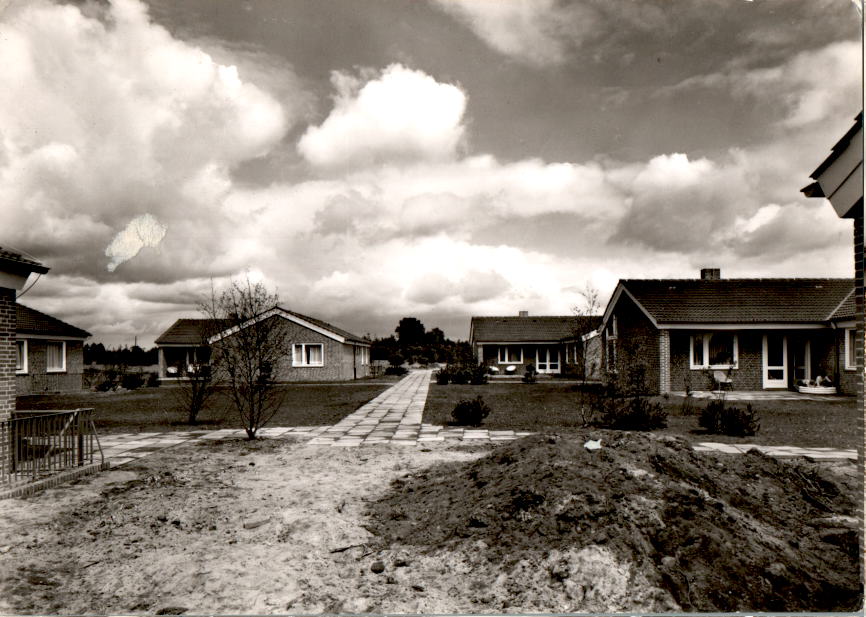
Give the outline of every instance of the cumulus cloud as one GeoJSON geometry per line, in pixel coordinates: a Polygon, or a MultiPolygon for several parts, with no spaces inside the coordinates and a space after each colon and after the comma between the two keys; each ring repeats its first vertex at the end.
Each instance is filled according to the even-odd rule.
{"type": "Polygon", "coordinates": [[[462,120],[466,105],[466,94],[455,85],[441,83],[423,72],[393,64],[384,69],[381,74],[364,82],[359,77],[336,71],[331,78],[336,91],[333,109],[321,125],[310,127],[299,141],[298,150],[313,165],[327,167],[367,165],[395,160],[439,160],[453,158],[464,135],[462,120]]]}
{"type": "MultiPolygon", "coordinates": [[[[77,258],[57,260],[53,272],[105,277],[108,258],[100,253],[134,212],[149,212],[170,230],[165,242],[176,242],[171,231],[191,220],[208,220],[231,184],[228,170],[244,161],[264,154],[281,141],[293,118],[273,96],[244,79],[235,66],[220,64],[202,49],[174,38],[166,29],[151,22],[144,5],[137,0],[114,0],[102,9],[86,4],[87,15],[77,6],[35,1],[8,6],[0,24],[0,64],[7,68],[0,98],[0,202],[17,206],[0,210],[0,229],[19,244],[31,247],[46,257],[74,254],[77,258]],[[64,230],[46,241],[46,230],[64,230]]],[[[177,279],[189,275],[181,258],[160,273],[177,279]]],[[[201,232],[189,234],[182,240],[189,252],[202,251],[201,232]]]]}
{"type": "Polygon", "coordinates": [[[798,53],[779,64],[767,67],[753,68],[736,61],[729,63],[725,70],[688,78],[674,85],[662,88],[657,92],[656,96],[678,96],[700,89],[729,92],[736,98],[747,100],[752,105],[768,106],[776,118],[776,123],[781,130],[799,130],[834,117],[852,118],[858,110],[853,108],[862,93],[862,49],[859,41],[838,41],[817,49],[798,53]]]}
{"type": "Polygon", "coordinates": [[[136,256],[143,247],[157,247],[164,237],[167,229],[156,218],[149,214],[144,214],[132,219],[123,230],[119,232],[105,250],[105,254],[111,259],[107,266],[108,272],[113,272],[121,264],[136,256]]]}
{"type": "MultiPolygon", "coordinates": [[[[252,266],[279,291],[285,304],[364,334],[407,314],[461,316],[464,329],[467,314],[570,313],[588,279],[608,293],[619,277],[685,276],[708,264],[724,266],[727,276],[801,272],[803,260],[835,274],[850,261],[849,230],[818,202],[809,205],[795,192],[823,153],[808,141],[827,131],[828,120],[812,120],[835,112],[833,97],[808,98],[809,83],[798,79],[810,62],[755,76],[752,88],[777,88],[789,98],[784,119],[808,130],[780,132],[779,140],[731,152],[662,153],[644,160],[502,160],[489,153],[468,151],[466,106],[469,94],[460,86],[403,64],[333,75],[334,102],[295,144],[285,137],[309,102],[309,94],[293,94],[290,71],[252,70],[260,56],[250,52],[233,65],[231,46],[182,42],[151,21],[137,0],[115,0],[101,18],[38,1],[17,6],[0,25],[0,64],[9,69],[0,97],[0,203],[18,203],[17,209],[0,209],[0,233],[47,262],[53,272],[29,292],[40,308],[104,336],[138,333],[154,336],[179,316],[195,316],[196,298],[209,290],[209,279],[235,275],[252,266]],[[234,170],[281,147],[298,149],[306,176],[292,181],[240,185],[234,170]],[[158,242],[159,251],[137,251],[158,242]],[[129,224],[141,212],[152,217],[129,224]]],[[[523,11],[522,17],[492,19],[506,31],[514,22],[562,44],[559,56],[538,42],[536,63],[555,62],[581,41],[550,24],[535,4],[489,2],[446,11],[523,11]]],[[[502,52],[531,58],[533,51],[517,36],[502,52]]],[[[578,5],[550,3],[553,12],[575,10],[578,5]]],[[[837,134],[823,135],[828,148],[837,134]]]]}

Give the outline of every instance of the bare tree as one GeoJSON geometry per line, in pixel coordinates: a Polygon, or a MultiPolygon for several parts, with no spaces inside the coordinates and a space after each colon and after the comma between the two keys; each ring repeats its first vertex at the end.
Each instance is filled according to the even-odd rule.
{"type": "Polygon", "coordinates": [[[208,339],[218,333],[219,328],[212,318],[201,320],[199,326],[198,345],[189,351],[184,358],[178,358],[173,364],[179,378],[177,385],[173,392],[176,403],[186,414],[188,424],[195,424],[200,413],[217,392],[220,385],[220,372],[217,363],[218,358],[212,357],[211,350],[208,339]]]}
{"type": "Polygon", "coordinates": [[[600,293],[597,288],[588,281],[585,284],[584,289],[579,292],[582,298],[581,304],[572,308],[572,310],[576,316],[593,316],[598,315],[602,307],[600,293]]]}
{"type": "Polygon", "coordinates": [[[247,276],[243,281],[232,281],[228,289],[218,296],[212,293],[212,301],[206,309],[209,318],[222,326],[222,332],[210,338],[212,350],[211,356],[228,386],[228,393],[249,439],[255,439],[257,431],[273,418],[283,401],[283,391],[276,386],[280,364],[290,357],[292,350],[288,339],[286,321],[273,311],[278,305],[278,296],[269,292],[262,283],[252,283],[247,276]]]}
{"type": "MultiPolygon", "coordinates": [[[[599,315],[602,309],[602,304],[599,291],[591,282],[587,281],[583,289],[579,293],[582,299],[580,304],[572,308],[574,315],[578,317],[591,317],[599,315]]],[[[572,337],[575,342],[575,364],[578,364],[577,372],[583,376],[584,382],[587,378],[586,361],[586,342],[581,339],[583,335],[587,334],[586,330],[585,320],[576,320],[577,323],[572,333],[572,337]]]]}

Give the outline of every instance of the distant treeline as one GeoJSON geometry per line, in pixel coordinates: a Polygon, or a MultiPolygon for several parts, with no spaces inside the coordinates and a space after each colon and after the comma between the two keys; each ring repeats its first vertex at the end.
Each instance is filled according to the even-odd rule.
{"type": "Polygon", "coordinates": [[[126,346],[106,349],[102,342],[93,344],[85,344],[83,348],[83,359],[85,365],[95,364],[102,365],[127,366],[150,366],[158,363],[158,351],[156,346],[146,350],[136,345],[130,347],[126,346]]]}
{"type": "Polygon", "coordinates": [[[435,328],[427,331],[421,321],[413,317],[403,317],[394,331],[397,336],[374,339],[371,343],[371,359],[376,360],[386,360],[396,366],[404,362],[426,364],[434,362],[458,364],[472,363],[472,352],[468,342],[448,340],[441,329],[435,328]]]}

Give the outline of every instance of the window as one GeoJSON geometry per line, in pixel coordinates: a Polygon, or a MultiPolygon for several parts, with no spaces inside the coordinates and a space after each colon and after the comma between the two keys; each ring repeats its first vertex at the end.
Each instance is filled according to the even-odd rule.
{"type": "Polygon", "coordinates": [[[717,332],[692,335],[690,342],[690,369],[717,368],[723,369],[738,367],[738,339],[736,334],[725,332],[717,332]]]}
{"type": "Polygon", "coordinates": [[[523,349],[519,346],[500,346],[498,351],[499,355],[498,359],[498,363],[502,364],[515,363],[523,363],[523,349]]]}
{"type": "Polygon", "coordinates": [[[323,344],[295,344],[293,352],[293,366],[323,366],[323,344]]]}
{"type": "Polygon", "coordinates": [[[27,340],[16,340],[16,373],[28,373],[27,340]]]}
{"type": "Polygon", "coordinates": [[[845,370],[854,370],[857,368],[856,355],[856,328],[845,329],[845,370]]]}
{"type": "Polygon", "coordinates": [[[65,342],[62,341],[58,342],[46,342],[46,372],[62,372],[66,370],[66,365],[65,342]]]}

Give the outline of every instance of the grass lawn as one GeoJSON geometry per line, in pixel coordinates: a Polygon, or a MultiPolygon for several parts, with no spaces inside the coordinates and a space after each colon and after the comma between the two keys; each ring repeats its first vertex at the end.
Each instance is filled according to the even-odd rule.
{"type": "MultiPolygon", "coordinates": [[[[186,416],[176,399],[177,386],[163,386],[156,388],[143,388],[138,390],[102,393],[88,391],[70,394],[19,396],[16,407],[20,410],[94,408],[97,430],[101,433],[148,432],[209,429],[240,427],[237,415],[226,393],[219,392],[200,414],[196,425],[192,426],[185,422],[186,416]]],[[[283,403],[275,416],[268,422],[267,426],[313,426],[334,424],[392,385],[394,380],[378,379],[373,381],[319,384],[292,384],[280,386],[285,396],[283,403]]]]}
{"type": "MultiPolygon", "coordinates": [[[[761,427],[755,436],[741,438],[707,434],[698,426],[698,414],[707,401],[695,400],[692,413],[684,415],[682,411],[683,397],[653,397],[668,410],[668,427],[658,432],[683,436],[693,441],[711,441],[731,443],[756,443],[766,445],[791,445],[809,447],[855,448],[862,444],[862,410],[858,410],[854,397],[834,397],[824,401],[755,401],[752,407],[758,412],[761,427]]],[[[481,427],[495,430],[550,431],[567,432],[581,427],[582,421],[578,408],[590,403],[590,398],[580,384],[571,384],[553,381],[533,384],[495,382],[480,386],[431,384],[422,422],[433,424],[448,424],[452,410],[458,401],[481,395],[492,411],[481,427]]],[[[732,403],[743,407],[747,403],[732,403]]]]}

